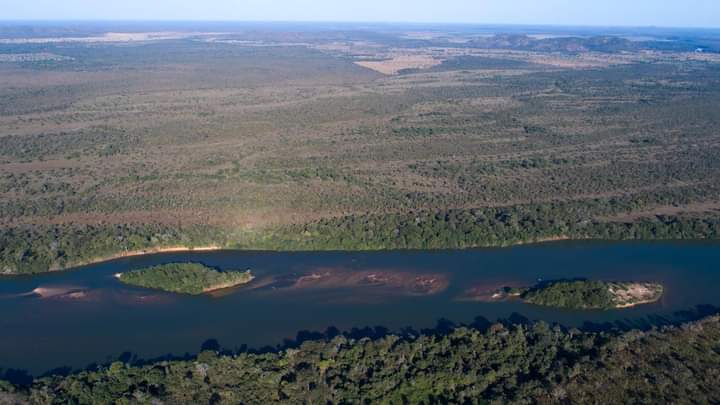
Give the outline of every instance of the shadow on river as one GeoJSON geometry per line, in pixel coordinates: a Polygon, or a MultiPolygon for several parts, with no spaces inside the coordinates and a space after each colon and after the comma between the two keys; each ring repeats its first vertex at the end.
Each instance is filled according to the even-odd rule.
{"type": "MultiPolygon", "coordinates": [[[[435,327],[418,330],[408,327],[393,331],[381,326],[354,328],[348,331],[341,331],[332,325],[323,331],[299,331],[294,339],[284,341],[281,345],[250,348],[245,345],[232,349],[223,347],[217,339],[211,338],[205,340],[196,353],[180,355],[167,354],[159,357],[144,359],[134,353],[126,352],[102,364],[94,363],[80,369],[74,369],[69,366],[58,367],[36,376],[40,378],[53,375],[64,376],[83,371],[93,371],[117,361],[138,367],[149,365],[164,361],[172,361],[193,360],[201,351],[213,351],[223,355],[231,356],[246,353],[258,354],[279,352],[300,347],[305,341],[330,341],[334,338],[341,335],[349,339],[378,339],[391,335],[398,336],[402,339],[412,340],[421,335],[443,336],[452,333],[455,329],[463,327],[485,332],[494,324],[502,324],[507,327],[515,325],[531,325],[535,322],[518,313],[513,313],[510,317],[492,322],[480,315],[470,324],[458,324],[446,319],[438,319],[435,327]]],[[[647,331],[656,328],[680,325],[720,313],[720,308],[712,305],[699,305],[693,309],[675,312],[671,318],[651,315],[643,319],[631,319],[600,323],[587,322],[578,330],[597,333],[604,332],[620,333],[635,330],[647,331]]],[[[0,379],[19,386],[29,386],[35,378],[28,370],[14,369],[0,370],[0,379]]]]}

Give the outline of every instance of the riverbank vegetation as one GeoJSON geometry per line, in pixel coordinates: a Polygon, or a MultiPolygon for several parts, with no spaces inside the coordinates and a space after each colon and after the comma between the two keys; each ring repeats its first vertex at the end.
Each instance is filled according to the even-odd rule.
{"type": "Polygon", "coordinates": [[[463,327],[445,333],[356,339],[335,333],[322,340],[307,341],[298,347],[277,352],[228,354],[206,351],[188,361],[164,361],[142,366],[132,366],[118,362],[106,367],[65,376],[43,377],[24,387],[0,382],[0,398],[10,403],[29,401],[33,404],[188,403],[234,404],[241,403],[484,403],[662,403],[683,402],[687,397],[702,403],[720,402],[717,366],[720,362],[720,317],[715,316],[694,323],[645,332],[633,331],[624,333],[568,331],[542,323],[531,325],[492,325],[485,331],[463,327]]]}
{"type": "MultiPolygon", "coordinates": [[[[178,247],[188,248],[210,246],[241,249],[260,249],[286,251],[302,250],[444,249],[449,248],[500,247],[558,239],[599,240],[717,240],[720,236],[720,215],[710,214],[703,217],[688,215],[672,215],[642,218],[629,222],[587,220],[587,205],[579,203],[553,205],[532,205],[501,208],[467,209],[440,211],[418,211],[410,214],[356,215],[321,220],[301,225],[290,225],[250,231],[203,225],[177,227],[153,225],[129,226],[62,225],[13,227],[0,229],[0,274],[28,274],[63,269],[143,251],[152,253],[154,249],[178,247]]],[[[607,202],[610,208],[617,203],[607,202]]]]}
{"type": "Polygon", "coordinates": [[[250,271],[222,271],[197,263],[170,263],[119,274],[118,279],[125,284],[183,294],[198,295],[222,289],[240,286],[251,282],[254,278],[250,271]]]}
{"type": "Polygon", "coordinates": [[[702,217],[686,216],[660,216],[652,218],[644,218],[631,222],[588,221],[582,204],[560,204],[556,206],[546,205],[517,206],[504,208],[464,209],[441,211],[420,211],[408,214],[380,215],[356,215],[324,220],[300,226],[290,226],[256,239],[250,243],[274,249],[284,249],[332,250],[339,249],[355,250],[368,249],[426,249],[494,247],[558,239],[599,240],[669,240],[718,239],[720,235],[720,215],[702,217]]]}
{"type": "Polygon", "coordinates": [[[119,225],[113,226],[91,225],[56,225],[12,227],[0,229],[0,275],[27,274],[46,272],[50,270],[60,270],[115,258],[130,254],[140,254],[144,251],[151,252],[164,248],[220,246],[224,244],[224,234],[217,228],[200,225],[181,227],[182,228],[148,224],[146,225],[119,225]]]}

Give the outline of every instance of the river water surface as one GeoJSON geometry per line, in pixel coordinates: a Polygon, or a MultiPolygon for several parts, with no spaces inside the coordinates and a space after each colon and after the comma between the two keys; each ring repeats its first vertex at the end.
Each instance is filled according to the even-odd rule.
{"type": "Polygon", "coordinates": [[[641,327],[686,319],[720,305],[720,244],[715,242],[629,242],[625,243],[559,242],[509,248],[458,251],[277,253],[230,251],[162,254],[121,259],[66,272],[28,277],[0,278],[0,369],[21,369],[37,375],[59,367],[83,368],[91,364],[109,362],[127,352],[144,359],[198,352],[205,341],[213,339],[226,349],[271,347],[295,338],[299,331],[324,331],[330,326],[346,332],[354,328],[381,326],[395,332],[407,327],[417,330],[435,327],[440,319],[469,324],[480,319],[544,320],[570,327],[624,326],[641,327]],[[531,286],[540,281],[573,278],[626,281],[656,281],[664,284],[666,293],[660,302],[629,309],[606,311],[568,311],[527,305],[520,302],[487,303],[460,299],[469,288],[491,289],[506,285],[531,286]],[[123,286],[113,274],[152,265],[187,261],[198,262],[224,269],[251,269],[257,278],[255,284],[213,296],[189,297],[123,286]],[[371,277],[399,275],[401,280],[444,280],[435,291],[363,283],[347,284],[341,280],[371,277]],[[313,283],[313,276],[332,274],[329,282],[313,283]],[[296,283],[299,277],[309,277],[310,283],[296,283]]]}

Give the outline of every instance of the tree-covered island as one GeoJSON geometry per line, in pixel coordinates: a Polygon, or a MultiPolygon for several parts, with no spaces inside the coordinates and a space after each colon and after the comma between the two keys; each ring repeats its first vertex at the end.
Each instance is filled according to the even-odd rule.
{"type": "MultiPolygon", "coordinates": [[[[559,281],[540,284],[531,288],[522,288],[506,287],[493,293],[490,299],[495,300],[514,298],[519,298],[530,304],[569,309],[578,309],[582,310],[597,309],[605,310],[627,308],[656,302],[663,296],[664,288],[661,284],[646,282],[612,282],[581,280],[559,281]]],[[[475,290],[471,290],[469,297],[483,297],[475,290]]]]}
{"type": "Polygon", "coordinates": [[[170,263],[123,273],[117,275],[118,279],[125,284],[183,294],[198,295],[246,284],[252,281],[254,277],[250,271],[222,271],[197,263],[170,263]]]}

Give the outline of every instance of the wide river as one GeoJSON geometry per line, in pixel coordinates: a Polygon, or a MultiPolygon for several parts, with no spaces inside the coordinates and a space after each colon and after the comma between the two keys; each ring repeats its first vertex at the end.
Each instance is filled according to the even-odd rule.
{"type": "Polygon", "coordinates": [[[143,359],[198,352],[204,342],[214,339],[224,348],[234,350],[246,345],[252,349],[277,345],[296,337],[299,331],[323,331],[332,326],[342,331],[379,325],[395,332],[408,327],[418,330],[435,327],[440,319],[469,324],[479,319],[543,320],[571,327],[621,326],[642,327],[693,318],[720,306],[720,242],[599,243],[595,242],[559,242],[500,249],[481,249],[464,251],[281,253],[229,251],[153,255],[121,259],[65,272],[29,277],[0,278],[0,370],[19,369],[36,375],[61,367],[76,369],[117,359],[126,352],[143,359]],[[517,302],[488,303],[462,299],[469,288],[487,291],[504,285],[531,286],[539,281],[571,278],[629,281],[656,281],[664,284],[667,292],[659,303],[623,310],[601,311],[568,311],[538,307],[517,302]],[[113,274],[152,265],[183,261],[199,262],[223,269],[251,269],[257,277],[253,284],[215,296],[190,297],[145,290],[122,285],[113,274]],[[401,285],[418,280],[435,282],[429,289],[401,285]]]}

